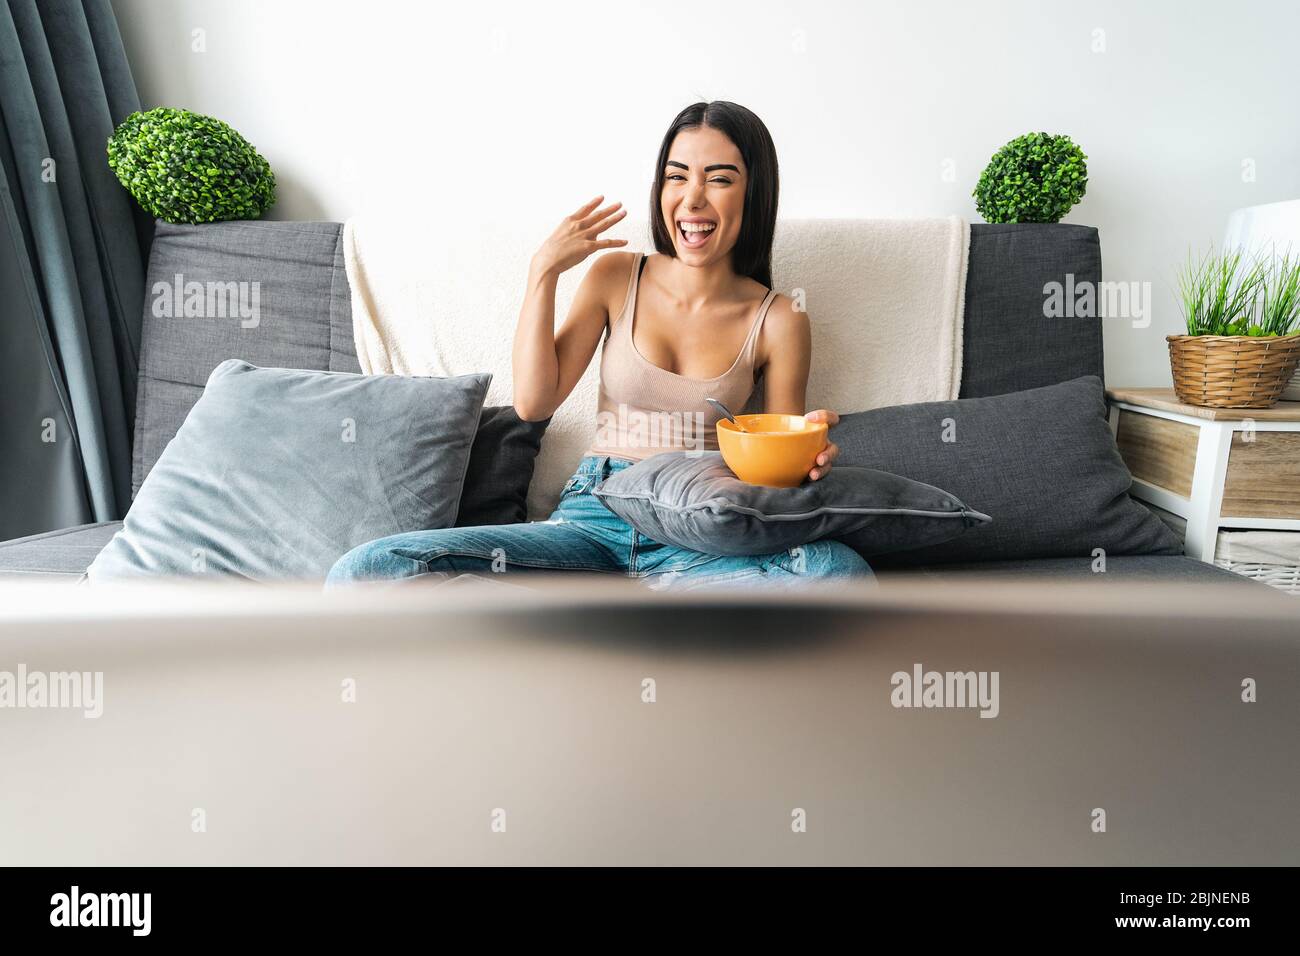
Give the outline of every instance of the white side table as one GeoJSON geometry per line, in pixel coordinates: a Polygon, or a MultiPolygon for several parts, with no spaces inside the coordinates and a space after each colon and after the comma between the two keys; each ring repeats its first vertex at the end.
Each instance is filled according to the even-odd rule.
{"type": "Polygon", "coordinates": [[[1108,388],[1109,421],[1124,460],[1133,475],[1132,495],[1186,519],[1185,552],[1202,561],[1213,563],[1219,528],[1264,529],[1300,532],[1300,402],[1280,402],[1268,409],[1216,409],[1180,403],[1171,388],[1108,388]]]}

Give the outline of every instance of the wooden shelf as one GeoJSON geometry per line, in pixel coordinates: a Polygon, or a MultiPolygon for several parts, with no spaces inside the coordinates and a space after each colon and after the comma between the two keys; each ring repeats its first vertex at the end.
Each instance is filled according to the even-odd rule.
{"type": "Polygon", "coordinates": [[[1108,399],[1141,407],[1156,409],[1213,421],[1241,421],[1246,420],[1295,422],[1300,421],[1300,402],[1280,401],[1270,408],[1258,409],[1239,408],[1235,409],[1198,406],[1184,403],[1177,398],[1172,388],[1115,388],[1105,390],[1108,399]]]}

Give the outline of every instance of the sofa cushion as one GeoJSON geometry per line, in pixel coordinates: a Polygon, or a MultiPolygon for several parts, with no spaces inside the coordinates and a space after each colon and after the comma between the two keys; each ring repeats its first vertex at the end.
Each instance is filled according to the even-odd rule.
{"type": "Polygon", "coordinates": [[[64,577],[74,580],[79,579],[99,552],[122,526],[121,521],[110,521],[72,527],[0,542],[0,576],[33,576],[64,577]]]}
{"type": "Polygon", "coordinates": [[[1059,383],[1085,375],[1095,375],[1104,382],[1101,317],[1071,314],[1049,318],[1044,309],[1050,283],[1061,283],[1063,296],[1068,289],[1096,288],[1101,281],[1101,256],[1098,232],[1094,227],[1065,224],[973,224],[966,286],[961,397],[982,397],[1009,393],[1059,383]]]}
{"type": "Polygon", "coordinates": [[[359,372],[352,335],[350,301],[343,267],[339,223],[234,221],[199,225],[178,225],[159,221],[156,227],[148,268],[137,397],[133,470],[133,496],[198,399],[210,374],[223,360],[242,359],[256,366],[359,372]]]}
{"type": "Polygon", "coordinates": [[[414,378],[255,367],[241,360],[228,360],[213,371],[202,396],[141,487],[121,530],[87,569],[90,582],[141,575],[228,575],[256,579],[322,579],[336,560],[356,545],[397,533],[453,526],[490,374],[448,378],[414,378]]]}
{"type": "Polygon", "coordinates": [[[1109,426],[1102,382],[1094,375],[1067,382],[1000,396],[898,406],[843,416],[828,434],[841,448],[836,463],[881,469],[941,487],[994,520],[946,543],[880,557],[879,561],[906,565],[1061,557],[1089,557],[1099,548],[1108,556],[1130,554],[1183,554],[1181,542],[1162,522],[1127,494],[1133,480],[1119,453],[1109,426]]]}
{"type": "Polygon", "coordinates": [[[793,487],[771,487],[744,482],[733,473],[719,453],[665,452],[610,475],[592,490],[601,503],[652,540],[707,554],[748,556],[771,554],[824,538],[843,541],[865,557],[953,538],[989,517],[970,510],[942,489],[869,468],[835,467],[823,478],[793,487]]]}

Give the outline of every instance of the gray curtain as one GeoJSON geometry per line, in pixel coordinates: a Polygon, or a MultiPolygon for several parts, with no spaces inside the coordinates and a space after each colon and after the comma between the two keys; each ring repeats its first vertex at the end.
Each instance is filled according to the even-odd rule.
{"type": "Polygon", "coordinates": [[[5,0],[0,7],[0,493],[0,540],[57,528],[120,518],[131,501],[131,441],[144,288],[144,258],[150,238],[150,223],[108,169],[105,145],[115,126],[140,105],[109,0],[5,0]]]}

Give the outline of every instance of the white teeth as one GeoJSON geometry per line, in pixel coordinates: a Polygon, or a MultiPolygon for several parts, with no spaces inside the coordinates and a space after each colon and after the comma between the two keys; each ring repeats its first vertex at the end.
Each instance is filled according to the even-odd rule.
{"type": "Polygon", "coordinates": [[[679,224],[683,231],[688,233],[703,232],[708,232],[716,228],[716,224],[712,223],[701,223],[681,222],[679,224]]]}

